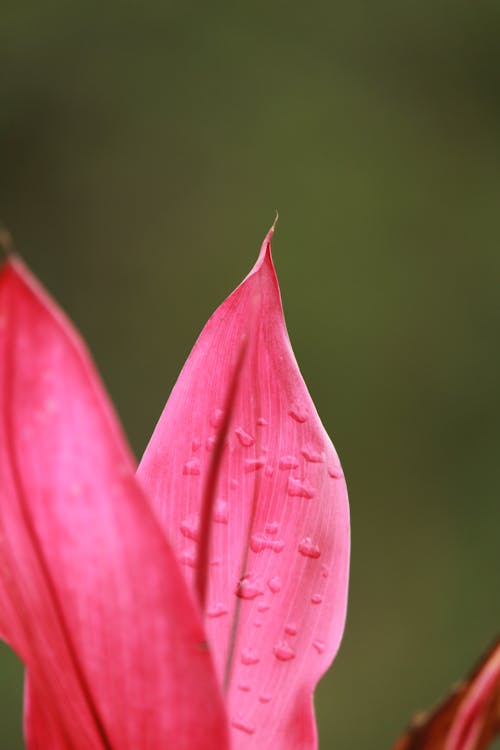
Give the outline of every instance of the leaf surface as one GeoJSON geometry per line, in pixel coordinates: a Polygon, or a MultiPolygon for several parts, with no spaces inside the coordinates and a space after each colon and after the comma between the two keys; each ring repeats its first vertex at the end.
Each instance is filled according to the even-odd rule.
{"type": "Polygon", "coordinates": [[[175,559],[135,477],[135,465],[88,354],[71,326],[20,262],[14,259],[5,263],[0,276],[0,631],[27,666],[30,682],[27,695],[26,732],[30,748],[67,747],[78,750],[156,750],[169,747],[186,749],[227,748],[227,723],[201,620],[175,559]]]}
{"type": "Polygon", "coordinates": [[[204,607],[206,629],[221,683],[225,686],[234,747],[285,750],[316,748],[317,741],[312,702],[313,688],[330,664],[338,648],[344,626],[348,581],[349,547],[349,519],[346,487],[338,456],[321,423],[298,368],[285,327],[278,284],[271,256],[271,230],[264,242],[255,268],[211,317],[200,336],[174,388],[137,472],[190,583],[204,607]]]}

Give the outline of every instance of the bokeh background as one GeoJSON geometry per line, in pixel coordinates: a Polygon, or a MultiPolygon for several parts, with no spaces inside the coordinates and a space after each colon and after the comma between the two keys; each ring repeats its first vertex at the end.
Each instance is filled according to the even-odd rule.
{"type": "MultiPolygon", "coordinates": [[[[499,571],[500,271],[500,3],[477,0],[309,2],[95,2],[1,0],[0,13],[0,213],[25,258],[74,319],[88,341],[138,457],[194,340],[212,310],[248,271],[278,207],[280,215],[274,250],[291,338],[310,391],[343,460],[351,497],[353,548],[349,619],[341,653],[316,695],[322,749],[388,748],[415,710],[431,705],[471,664],[500,628],[499,571]]],[[[21,749],[21,666],[3,645],[0,651],[0,743],[3,750],[21,749]]]]}

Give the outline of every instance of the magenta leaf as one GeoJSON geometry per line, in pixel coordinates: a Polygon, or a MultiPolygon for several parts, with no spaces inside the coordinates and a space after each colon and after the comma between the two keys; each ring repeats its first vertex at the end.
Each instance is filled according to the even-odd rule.
{"type": "Polygon", "coordinates": [[[336,654],[343,631],[346,609],[349,555],[349,518],[346,487],[338,457],[321,423],[299,371],[287,335],[270,247],[271,229],[252,272],[211,317],[193,349],[171,395],[137,472],[190,583],[198,595],[206,590],[205,624],[220,680],[226,690],[234,747],[282,750],[309,750],[317,745],[311,693],[336,654]]]}
{"type": "Polygon", "coordinates": [[[51,748],[135,750],[228,748],[227,725],[222,701],[200,619],[174,557],[134,475],[135,468],[119,426],[85,348],[65,318],[17,260],[9,260],[0,272],[0,631],[26,664],[29,676],[26,712],[26,731],[29,750],[51,748]]]}
{"type": "Polygon", "coordinates": [[[418,714],[411,726],[395,744],[393,750],[485,750],[500,733],[500,639],[498,639],[480,661],[467,678],[455,685],[448,696],[433,710],[427,714],[418,714]]]}
{"type": "Polygon", "coordinates": [[[495,646],[476,675],[467,693],[458,709],[447,740],[447,750],[476,750],[486,743],[489,734],[496,735],[500,732],[500,641],[495,646]]]}

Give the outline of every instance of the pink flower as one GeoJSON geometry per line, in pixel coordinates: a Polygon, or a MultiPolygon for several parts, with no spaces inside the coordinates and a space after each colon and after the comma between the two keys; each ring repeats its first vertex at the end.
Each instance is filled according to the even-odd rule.
{"type": "Polygon", "coordinates": [[[0,635],[17,651],[27,669],[25,728],[29,749],[191,750],[235,748],[312,749],[317,744],[311,694],[336,654],[344,626],[348,582],[349,524],[346,488],[338,457],[322,426],[296,364],[286,332],[270,247],[271,229],[252,272],[210,318],[187,361],[137,471],[114,414],[83,344],[61,312],[15,256],[5,261],[0,276],[0,635]]]}

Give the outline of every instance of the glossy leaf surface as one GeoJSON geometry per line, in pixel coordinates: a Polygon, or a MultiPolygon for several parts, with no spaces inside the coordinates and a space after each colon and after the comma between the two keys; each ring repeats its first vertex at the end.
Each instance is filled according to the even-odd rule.
{"type": "Polygon", "coordinates": [[[284,322],[279,290],[271,257],[270,230],[254,269],[211,317],[191,353],[173,391],[137,472],[190,583],[204,606],[206,629],[221,683],[225,686],[235,747],[283,750],[314,748],[317,742],[311,695],[317,681],[331,663],[339,645],[345,621],[349,557],[349,521],[346,486],[337,454],[321,423],[295,361],[284,322]]]}

